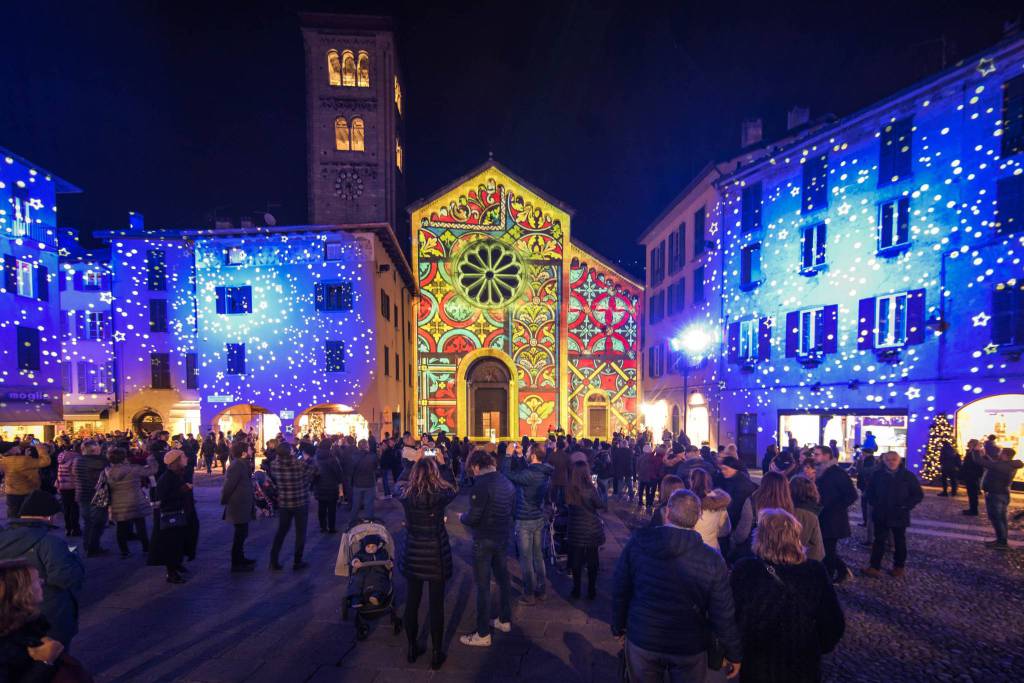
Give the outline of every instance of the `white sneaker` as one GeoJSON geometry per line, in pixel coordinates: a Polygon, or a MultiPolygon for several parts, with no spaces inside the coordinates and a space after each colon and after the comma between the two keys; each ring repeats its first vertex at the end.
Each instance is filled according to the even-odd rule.
{"type": "Polygon", "coordinates": [[[463,645],[479,647],[491,647],[491,636],[489,635],[481,637],[478,633],[475,632],[470,634],[460,636],[460,641],[463,645]]]}
{"type": "Polygon", "coordinates": [[[507,633],[511,631],[511,622],[503,622],[496,618],[491,621],[492,627],[502,632],[507,633]]]}

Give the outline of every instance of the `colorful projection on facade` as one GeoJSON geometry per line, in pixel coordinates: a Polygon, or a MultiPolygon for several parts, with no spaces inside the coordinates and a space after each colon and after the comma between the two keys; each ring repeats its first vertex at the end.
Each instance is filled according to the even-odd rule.
{"type": "MultiPolygon", "coordinates": [[[[574,250],[569,246],[570,215],[566,209],[511,176],[492,161],[413,210],[414,264],[420,284],[417,344],[418,412],[419,428],[431,432],[442,430],[478,438],[509,438],[546,436],[548,430],[561,427],[582,434],[587,430],[581,418],[586,397],[600,393],[612,429],[631,429],[635,424],[638,295],[612,269],[590,257],[591,266],[573,259],[574,250]],[[502,380],[502,366],[508,374],[507,386],[502,380]]],[[[611,434],[605,426],[597,436],[611,434]]]]}

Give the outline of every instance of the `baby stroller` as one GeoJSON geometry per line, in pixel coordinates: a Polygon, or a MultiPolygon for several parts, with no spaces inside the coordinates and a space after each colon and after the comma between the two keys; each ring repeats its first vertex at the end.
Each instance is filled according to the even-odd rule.
{"type": "Polygon", "coordinates": [[[263,472],[257,471],[252,479],[254,499],[258,512],[261,517],[270,517],[274,515],[276,510],[276,490],[269,477],[263,472]]]}
{"type": "Polygon", "coordinates": [[[565,567],[568,563],[568,507],[552,502],[546,515],[548,535],[545,551],[550,565],[565,567]]]}
{"type": "Polygon", "coordinates": [[[398,635],[403,627],[395,603],[393,569],[395,546],[391,535],[382,521],[377,519],[359,519],[342,535],[336,564],[335,575],[348,577],[348,583],[342,607],[342,618],[347,621],[350,610],[355,612],[354,620],[357,640],[365,640],[369,633],[369,623],[386,615],[390,616],[394,634],[398,635]],[[380,542],[374,557],[381,557],[386,554],[387,560],[362,561],[358,567],[353,567],[353,561],[366,554],[367,541],[380,542]],[[367,601],[361,588],[366,587],[368,578],[374,581],[373,597],[367,601]]]}

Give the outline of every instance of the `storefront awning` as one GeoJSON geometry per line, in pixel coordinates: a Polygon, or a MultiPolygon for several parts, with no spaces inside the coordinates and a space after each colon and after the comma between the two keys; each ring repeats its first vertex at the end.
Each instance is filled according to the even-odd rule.
{"type": "Polygon", "coordinates": [[[49,391],[33,387],[7,386],[0,389],[0,424],[14,424],[57,423],[63,421],[63,408],[61,394],[57,391],[49,391]]]}

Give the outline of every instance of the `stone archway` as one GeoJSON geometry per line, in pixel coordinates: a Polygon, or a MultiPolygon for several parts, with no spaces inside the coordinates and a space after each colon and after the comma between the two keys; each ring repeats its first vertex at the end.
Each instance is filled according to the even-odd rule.
{"type": "Polygon", "coordinates": [[[149,436],[164,429],[163,418],[154,410],[150,408],[146,408],[135,415],[132,420],[132,426],[135,434],[141,436],[149,436]]]}
{"type": "Polygon", "coordinates": [[[484,357],[473,362],[466,371],[468,421],[470,438],[494,438],[508,434],[510,422],[512,418],[510,407],[510,390],[511,374],[506,366],[501,360],[491,357],[484,357]]]}

